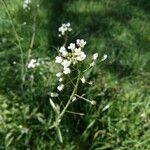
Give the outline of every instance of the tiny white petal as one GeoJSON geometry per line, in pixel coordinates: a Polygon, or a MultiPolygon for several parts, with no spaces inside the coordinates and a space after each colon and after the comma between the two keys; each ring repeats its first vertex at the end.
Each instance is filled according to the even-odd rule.
{"type": "Polygon", "coordinates": [[[67,50],[66,49],[63,45],[62,48],[61,46],[59,51],[61,52],[61,53],[67,50]]]}
{"type": "Polygon", "coordinates": [[[139,116],[144,117],[146,117],[146,115],[147,114],[143,113],[139,116]]]}
{"type": "Polygon", "coordinates": [[[57,81],[62,82],[63,80],[63,78],[59,78],[59,80],[57,81]]]}
{"type": "Polygon", "coordinates": [[[60,73],[59,71],[56,75],[57,77],[61,77],[62,75],[61,71],[60,73]]]}
{"type": "Polygon", "coordinates": [[[69,54],[68,53],[67,51],[63,51],[62,54],[63,57],[65,57],[69,54]]]}
{"type": "Polygon", "coordinates": [[[79,45],[80,41],[80,39],[77,39],[76,42],[77,45],[79,45]]]}
{"type": "Polygon", "coordinates": [[[74,43],[70,43],[70,46],[69,44],[68,49],[73,50],[75,49],[75,44],[74,43]]]}
{"type": "Polygon", "coordinates": [[[16,61],[13,61],[13,64],[16,64],[16,61]]]}
{"type": "Polygon", "coordinates": [[[34,68],[39,65],[39,61],[38,63],[36,59],[31,59],[27,67],[30,68],[34,68]]]}
{"type": "Polygon", "coordinates": [[[108,56],[106,55],[108,54],[104,54],[102,59],[100,60],[102,61],[106,60],[108,56]]]}
{"type": "Polygon", "coordinates": [[[62,57],[58,56],[55,58],[55,62],[58,63],[62,63],[62,57]]]}
{"type": "Polygon", "coordinates": [[[84,83],[86,82],[84,75],[81,79],[81,82],[84,83]]]}
{"type": "Polygon", "coordinates": [[[82,51],[78,57],[77,55],[77,60],[79,61],[83,61],[86,57],[85,53],[83,52],[82,51]]]}
{"type": "Polygon", "coordinates": [[[65,25],[68,27],[70,27],[70,23],[69,22],[65,25]]]}
{"type": "Polygon", "coordinates": [[[79,47],[80,48],[76,48],[74,49],[75,55],[80,55],[81,51],[81,48],[79,47]]]}
{"type": "Polygon", "coordinates": [[[64,84],[61,84],[56,88],[60,91],[62,91],[64,88],[64,84]]]}
{"type": "Polygon", "coordinates": [[[76,42],[77,45],[82,48],[86,45],[86,41],[85,41],[82,39],[77,39],[76,42]]]}
{"type": "Polygon", "coordinates": [[[66,68],[65,66],[63,73],[66,74],[70,74],[71,72],[70,68],[66,68]]]}
{"type": "Polygon", "coordinates": [[[62,61],[62,65],[65,67],[66,67],[70,66],[71,62],[69,60],[65,59],[62,61]]]}
{"type": "Polygon", "coordinates": [[[94,53],[96,54],[93,54],[93,60],[96,60],[98,57],[98,53],[94,53]]]}
{"type": "Polygon", "coordinates": [[[58,97],[58,93],[55,93],[51,92],[50,95],[52,97],[58,97]]]}
{"type": "Polygon", "coordinates": [[[89,85],[92,85],[94,83],[91,81],[90,80],[89,85]]]}

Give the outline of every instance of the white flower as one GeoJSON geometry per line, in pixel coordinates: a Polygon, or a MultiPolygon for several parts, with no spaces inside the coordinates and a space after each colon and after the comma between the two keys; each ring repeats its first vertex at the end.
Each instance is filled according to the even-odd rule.
{"type": "Polygon", "coordinates": [[[92,85],[94,83],[91,81],[90,80],[89,85],[92,85]]]}
{"type": "Polygon", "coordinates": [[[27,67],[30,68],[34,68],[39,65],[39,61],[38,63],[36,59],[31,59],[27,67]]]}
{"type": "Polygon", "coordinates": [[[62,75],[61,71],[60,73],[59,71],[56,75],[57,77],[61,77],[62,75]]]}
{"type": "Polygon", "coordinates": [[[93,67],[95,64],[94,60],[90,65],[90,67],[93,67]]]}
{"type": "Polygon", "coordinates": [[[59,33],[60,31],[63,36],[67,30],[67,29],[68,28],[63,25],[58,29],[59,33]]]}
{"type": "Polygon", "coordinates": [[[83,52],[82,51],[78,57],[77,55],[77,60],[79,61],[83,61],[86,57],[85,53],[83,52]]]}
{"type": "Polygon", "coordinates": [[[16,64],[16,61],[13,61],[13,64],[16,64]]]}
{"type": "Polygon", "coordinates": [[[58,63],[62,63],[62,57],[58,56],[55,58],[55,62],[58,63]]]}
{"type": "Polygon", "coordinates": [[[94,53],[96,54],[93,54],[93,60],[96,60],[98,57],[98,53],[94,53]]]}
{"type": "Polygon", "coordinates": [[[68,27],[70,27],[70,23],[69,22],[65,25],[68,27]]]}
{"type": "Polygon", "coordinates": [[[62,54],[63,57],[65,57],[69,54],[68,53],[67,51],[63,51],[62,54]]]}
{"type": "Polygon", "coordinates": [[[72,31],[72,28],[70,28],[70,23],[69,22],[65,25],[69,28],[66,29],[70,32],[72,31]]]}
{"type": "Polygon", "coordinates": [[[36,66],[39,66],[41,64],[38,62],[36,62],[36,66]]]}
{"type": "Polygon", "coordinates": [[[36,59],[32,59],[31,58],[30,63],[35,63],[36,61],[36,59]]]}
{"type": "Polygon", "coordinates": [[[56,88],[60,91],[62,91],[64,88],[64,84],[61,84],[56,88]]]}
{"type": "Polygon", "coordinates": [[[59,78],[59,80],[57,81],[62,82],[63,80],[63,78],[59,78]]]}
{"type": "Polygon", "coordinates": [[[81,79],[81,82],[84,84],[86,81],[84,75],[81,79]]]}
{"type": "Polygon", "coordinates": [[[70,66],[71,62],[69,60],[65,59],[62,61],[62,65],[65,67],[66,67],[70,66]]]}
{"type": "Polygon", "coordinates": [[[85,41],[82,39],[77,39],[76,42],[78,46],[82,48],[86,45],[86,41],[85,41]]]}
{"type": "Polygon", "coordinates": [[[66,74],[70,74],[71,72],[70,68],[64,67],[64,69],[63,73],[66,74]]]}
{"type": "Polygon", "coordinates": [[[61,54],[62,52],[62,56],[66,57],[68,53],[66,50],[67,49],[63,46],[62,46],[59,51],[61,54]]]}
{"type": "Polygon", "coordinates": [[[28,23],[24,22],[23,21],[23,25],[26,25],[28,23]]]}
{"type": "Polygon", "coordinates": [[[70,46],[69,44],[68,49],[73,50],[75,49],[75,44],[74,43],[70,43],[70,46]]]}
{"type": "Polygon", "coordinates": [[[58,97],[58,93],[55,93],[51,92],[50,95],[52,97],[58,97]]]}
{"type": "Polygon", "coordinates": [[[146,117],[146,115],[147,114],[143,113],[139,116],[144,117],[146,117]]]}
{"type": "Polygon", "coordinates": [[[59,37],[61,37],[61,35],[66,35],[64,34],[68,31],[71,32],[72,30],[72,28],[70,28],[70,23],[64,24],[66,23],[62,24],[62,26],[58,28],[59,33],[60,31],[59,37]]]}
{"type": "Polygon", "coordinates": [[[102,59],[100,60],[102,61],[106,60],[108,56],[106,55],[108,54],[104,54],[102,59]]]}
{"type": "Polygon", "coordinates": [[[28,68],[34,68],[40,65],[40,64],[37,60],[33,59],[32,59],[28,65],[28,68]]]}
{"type": "Polygon", "coordinates": [[[75,55],[80,55],[81,51],[81,48],[79,47],[80,48],[76,48],[74,49],[75,55]]]}
{"type": "Polygon", "coordinates": [[[66,48],[63,46],[61,46],[59,51],[62,53],[62,52],[66,51],[66,48]]]}

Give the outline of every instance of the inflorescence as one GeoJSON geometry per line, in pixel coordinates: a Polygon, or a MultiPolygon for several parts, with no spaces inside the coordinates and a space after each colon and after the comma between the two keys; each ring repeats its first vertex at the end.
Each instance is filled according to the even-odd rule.
{"type": "MultiPolygon", "coordinates": [[[[59,84],[57,88],[58,91],[62,91],[65,87],[65,85],[63,83],[65,76],[71,74],[73,68],[79,63],[85,60],[87,56],[86,55],[84,51],[85,45],[88,43],[83,39],[77,39],[75,43],[71,43],[66,46],[66,43],[58,49],[58,54],[55,59],[55,63],[60,64],[62,69],[61,71],[56,74],[57,78],[58,78],[59,84]]],[[[72,28],[70,27],[70,23],[64,23],[60,28],[59,26],[58,32],[59,30],[59,34],[58,36],[60,37],[64,36],[65,38],[67,34],[72,31],[72,28]]],[[[89,68],[94,66],[98,57],[98,53],[94,53],[96,54],[93,54],[93,61],[90,63],[89,68]]],[[[80,80],[81,80],[82,83],[86,83],[86,80],[84,76],[82,76],[80,80]]],[[[101,60],[102,61],[104,61],[107,57],[106,53],[101,60]]],[[[89,84],[92,84],[92,82],[89,82],[89,84]]]]}

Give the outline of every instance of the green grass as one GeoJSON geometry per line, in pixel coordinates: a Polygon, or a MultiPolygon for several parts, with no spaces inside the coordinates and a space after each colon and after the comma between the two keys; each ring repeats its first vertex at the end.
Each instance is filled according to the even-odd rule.
{"type": "MultiPolygon", "coordinates": [[[[30,11],[26,12],[22,9],[22,1],[18,0],[8,1],[10,0],[0,0],[0,149],[30,149],[45,150],[50,149],[55,150],[83,150],[87,149],[92,150],[149,150],[150,146],[150,78],[150,61],[149,57],[150,53],[150,13],[149,9],[150,3],[148,0],[92,0],[74,0],[70,1],[60,0],[50,0],[37,1],[32,2],[30,11]],[[56,88],[56,83],[55,74],[58,69],[54,63],[54,56],[56,56],[56,52],[55,48],[61,45],[61,42],[57,36],[57,28],[64,22],[70,22],[74,31],[71,41],[81,37],[87,41],[87,45],[85,51],[89,56],[97,51],[101,57],[104,53],[108,54],[108,59],[102,64],[98,62],[96,67],[91,73],[88,78],[94,81],[93,85],[81,87],[79,92],[85,93],[86,98],[96,100],[97,106],[92,106],[82,100],[77,102],[68,109],[85,114],[84,116],[72,115],[67,112],[60,126],[64,140],[63,145],[59,141],[56,132],[49,129],[54,118],[54,114],[49,103],[50,92],[56,88]],[[35,37],[31,55],[32,58],[43,58],[47,60],[47,65],[33,71],[27,71],[23,90],[21,88],[22,79],[20,75],[20,68],[21,64],[20,51],[12,26],[11,21],[3,4],[2,1],[6,3],[14,25],[19,37],[23,51],[24,61],[27,61],[27,53],[30,46],[33,35],[35,24],[35,37]],[[35,7],[39,2],[40,8],[35,7]]],[[[60,101],[65,101],[65,96],[72,91],[68,89],[60,101]]]]}

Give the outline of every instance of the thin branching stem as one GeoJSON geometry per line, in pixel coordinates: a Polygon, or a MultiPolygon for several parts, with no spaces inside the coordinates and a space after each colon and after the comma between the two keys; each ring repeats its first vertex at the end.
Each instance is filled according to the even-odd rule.
{"type": "Polygon", "coordinates": [[[90,100],[81,96],[80,96],[76,94],[74,95],[81,99],[86,100],[84,101],[90,102],[90,100]]]}
{"type": "Polygon", "coordinates": [[[76,112],[68,111],[66,111],[66,113],[75,114],[73,115],[78,115],[82,116],[86,114],[76,112]]]}
{"type": "Polygon", "coordinates": [[[73,98],[77,90],[80,78],[80,71],[78,71],[78,77],[73,91],[66,105],[58,117],[57,120],[61,119],[61,118],[64,114],[71,102],[71,101],[73,98]]]}
{"type": "Polygon", "coordinates": [[[57,117],[55,122],[53,123],[55,124],[50,127],[51,128],[55,127],[59,138],[60,142],[63,143],[63,139],[59,125],[59,124],[61,121],[62,116],[64,115],[67,110],[67,109],[71,103],[71,101],[73,98],[77,90],[79,82],[80,76],[80,72],[78,69],[78,75],[76,83],[73,91],[67,103],[62,111],[57,117]]]}

